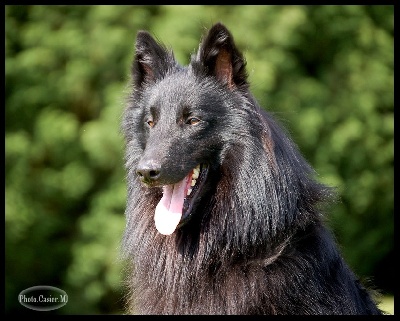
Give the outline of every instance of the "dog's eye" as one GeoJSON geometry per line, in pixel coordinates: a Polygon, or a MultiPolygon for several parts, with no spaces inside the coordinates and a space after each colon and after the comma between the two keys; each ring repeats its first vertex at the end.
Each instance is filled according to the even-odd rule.
{"type": "Polygon", "coordinates": [[[198,124],[200,121],[201,120],[195,117],[193,117],[189,118],[186,122],[187,124],[194,125],[198,124]]]}
{"type": "Polygon", "coordinates": [[[149,120],[146,122],[149,127],[152,128],[154,126],[154,122],[151,120],[149,120]]]}

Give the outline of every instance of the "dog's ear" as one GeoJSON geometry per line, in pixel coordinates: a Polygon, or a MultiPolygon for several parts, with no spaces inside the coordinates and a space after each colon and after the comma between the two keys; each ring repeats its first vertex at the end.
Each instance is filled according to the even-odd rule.
{"type": "Polygon", "coordinates": [[[202,64],[206,69],[207,74],[214,76],[220,81],[231,89],[235,87],[247,86],[247,80],[246,63],[241,52],[237,48],[231,34],[223,24],[217,23],[211,28],[206,36],[201,43],[197,55],[196,60],[202,64]]]}
{"type": "Polygon", "coordinates": [[[132,76],[134,84],[137,88],[141,88],[144,83],[150,83],[155,81],[155,80],[163,78],[167,72],[171,67],[176,65],[176,62],[172,52],[168,52],[162,44],[158,42],[146,31],[138,31],[135,46],[135,55],[132,67],[132,76]]]}

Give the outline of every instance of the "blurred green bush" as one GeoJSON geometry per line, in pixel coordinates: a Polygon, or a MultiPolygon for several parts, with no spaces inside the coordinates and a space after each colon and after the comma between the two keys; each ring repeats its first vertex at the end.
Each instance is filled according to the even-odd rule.
{"type": "Polygon", "coordinates": [[[273,111],[288,129],[306,157],[319,173],[321,181],[337,187],[341,200],[330,209],[329,221],[342,247],[345,257],[359,276],[370,277],[386,292],[393,292],[393,234],[394,86],[394,9],[390,5],[303,6],[34,6],[6,5],[5,10],[5,117],[5,236],[6,248],[5,313],[24,313],[31,312],[18,303],[17,296],[23,290],[34,285],[50,285],[59,287],[68,293],[69,303],[53,313],[60,314],[98,314],[123,313],[122,292],[123,265],[119,260],[119,243],[124,226],[125,184],[123,162],[123,143],[119,125],[126,95],[136,30],[147,29],[174,49],[177,58],[183,65],[188,62],[190,54],[197,48],[201,34],[215,22],[220,21],[226,24],[245,53],[253,92],[265,108],[273,111]]]}

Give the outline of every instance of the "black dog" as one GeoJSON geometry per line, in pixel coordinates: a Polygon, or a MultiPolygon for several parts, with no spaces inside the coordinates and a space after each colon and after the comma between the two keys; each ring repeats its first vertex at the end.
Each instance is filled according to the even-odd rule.
{"type": "Polygon", "coordinates": [[[132,262],[127,281],[129,287],[128,312],[142,314],[381,314],[369,294],[343,260],[332,235],[324,225],[318,204],[331,198],[332,190],[312,179],[313,170],[303,158],[294,144],[269,114],[262,110],[249,90],[244,58],[238,50],[230,32],[220,22],[211,28],[187,67],[180,66],[175,60],[173,54],[144,31],[137,33],[136,52],[132,68],[133,90],[123,117],[123,130],[126,141],[126,161],[128,188],[128,197],[126,213],[127,224],[122,247],[132,262]]]}

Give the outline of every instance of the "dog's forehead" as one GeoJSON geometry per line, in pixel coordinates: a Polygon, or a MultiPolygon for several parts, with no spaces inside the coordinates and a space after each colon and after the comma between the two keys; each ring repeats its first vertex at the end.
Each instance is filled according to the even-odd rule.
{"type": "Polygon", "coordinates": [[[170,74],[149,88],[149,95],[148,104],[152,106],[166,107],[170,108],[174,106],[178,108],[184,105],[188,106],[200,103],[202,100],[207,98],[207,85],[195,78],[187,70],[182,72],[170,74]]]}

